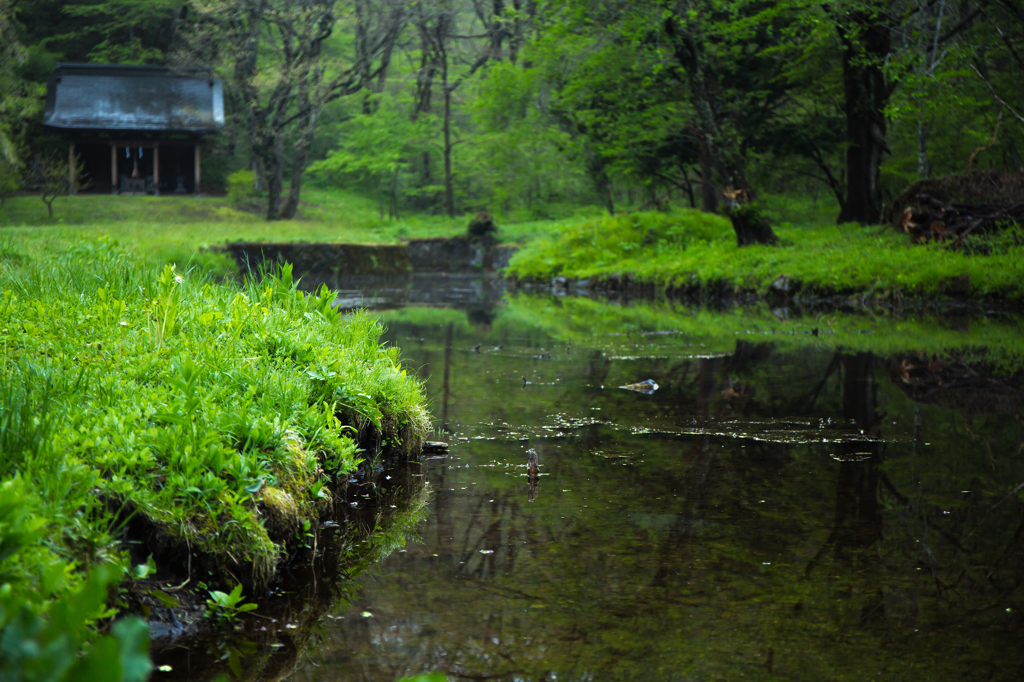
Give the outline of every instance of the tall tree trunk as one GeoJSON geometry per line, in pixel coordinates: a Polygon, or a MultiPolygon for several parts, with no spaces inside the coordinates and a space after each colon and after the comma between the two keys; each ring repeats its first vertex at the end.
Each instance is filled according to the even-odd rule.
{"type": "Polygon", "coordinates": [[[280,157],[275,145],[271,144],[262,146],[258,151],[266,173],[267,208],[266,217],[267,221],[278,220],[280,213],[280,208],[282,189],[282,177],[280,165],[280,157]]]}
{"type": "Polygon", "coordinates": [[[885,141],[886,129],[884,109],[890,93],[880,66],[891,49],[890,30],[868,13],[851,13],[842,18],[838,26],[843,47],[843,76],[847,125],[847,182],[846,201],[837,222],[877,223],[881,217],[882,200],[880,182],[880,166],[883,152],[889,151],[885,141]]]}
{"type": "Polygon", "coordinates": [[[291,219],[295,217],[300,200],[302,178],[312,136],[314,131],[310,124],[308,136],[304,131],[302,140],[296,143],[294,153],[290,185],[288,197],[280,213],[281,219],[291,219]]]}
{"type": "Polygon", "coordinates": [[[702,143],[699,145],[700,153],[701,183],[701,212],[716,213],[718,208],[720,191],[715,185],[712,178],[713,172],[713,163],[706,144],[702,143]]]}
{"type": "Polygon", "coordinates": [[[612,184],[607,172],[604,160],[598,152],[590,150],[587,156],[587,172],[594,185],[597,195],[604,203],[609,215],[614,216],[615,212],[614,198],[612,191],[612,184]]]}
{"type": "Polygon", "coordinates": [[[927,145],[928,135],[928,130],[923,120],[918,120],[917,143],[917,170],[919,178],[923,179],[927,178],[929,174],[927,145]]]}
{"type": "Polygon", "coordinates": [[[310,100],[311,89],[315,98],[315,88],[319,84],[321,74],[319,70],[314,70],[307,77],[303,78],[300,86],[301,90],[299,97],[299,111],[306,110],[306,115],[298,138],[293,147],[292,179],[288,197],[280,216],[285,219],[293,219],[299,205],[302,180],[308,154],[315,136],[318,117],[318,108],[310,100]]]}
{"type": "Polygon", "coordinates": [[[445,210],[450,219],[455,217],[454,191],[453,187],[451,127],[450,123],[451,115],[451,90],[448,85],[448,60],[447,55],[445,51],[442,55],[442,85],[444,96],[443,127],[444,147],[445,197],[445,210]]]}

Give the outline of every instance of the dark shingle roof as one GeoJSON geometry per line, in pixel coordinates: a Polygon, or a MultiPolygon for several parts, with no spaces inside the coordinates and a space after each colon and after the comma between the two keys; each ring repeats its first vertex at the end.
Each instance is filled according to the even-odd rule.
{"type": "Polygon", "coordinates": [[[60,63],[49,80],[43,125],[67,129],[211,132],[224,125],[223,94],[221,82],[202,72],[193,72],[187,75],[176,74],[166,67],[149,66],[60,63]]]}

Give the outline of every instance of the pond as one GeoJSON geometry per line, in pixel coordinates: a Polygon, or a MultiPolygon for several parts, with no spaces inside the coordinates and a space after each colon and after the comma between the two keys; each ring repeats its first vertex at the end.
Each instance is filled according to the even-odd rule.
{"type": "Polygon", "coordinates": [[[306,611],[305,639],[288,639],[283,612],[261,609],[276,634],[235,651],[254,656],[268,646],[294,651],[285,664],[242,676],[302,680],[393,680],[424,672],[440,672],[452,679],[549,680],[718,680],[787,678],[805,680],[1015,680],[1024,677],[1024,451],[1024,402],[1020,318],[988,311],[896,315],[891,311],[771,310],[767,306],[714,310],[664,302],[614,302],[537,294],[504,294],[487,284],[451,282],[455,307],[406,306],[416,291],[390,284],[342,293],[348,304],[382,306],[388,341],[401,347],[406,367],[424,377],[436,424],[451,444],[448,456],[426,458],[363,494],[376,505],[360,541],[370,548],[346,564],[327,598],[306,598],[317,571],[280,590],[289,614],[306,611]],[[540,476],[527,476],[529,449],[539,457],[540,476]]]}

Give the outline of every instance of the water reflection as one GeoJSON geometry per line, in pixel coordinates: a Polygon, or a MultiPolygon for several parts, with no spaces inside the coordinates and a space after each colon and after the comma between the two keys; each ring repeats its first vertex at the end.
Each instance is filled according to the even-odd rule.
{"type": "Polygon", "coordinates": [[[490,311],[500,300],[504,292],[503,280],[483,277],[477,274],[437,273],[410,273],[404,276],[334,275],[318,276],[310,280],[316,288],[324,284],[339,294],[334,305],[343,310],[362,308],[371,309],[393,309],[411,306],[426,306],[449,307],[468,310],[471,318],[475,315],[490,319],[490,311]]]}
{"type": "MultiPolygon", "coordinates": [[[[727,679],[784,676],[795,679],[1019,679],[1024,569],[1021,445],[1024,441],[1016,373],[969,364],[982,377],[943,388],[937,383],[965,375],[954,356],[928,360],[926,376],[913,363],[904,381],[907,353],[879,352],[810,338],[805,345],[743,336],[717,345],[692,333],[653,334],[635,327],[615,336],[575,332],[571,339],[517,314],[516,302],[484,322],[457,311],[400,311],[388,315],[389,339],[403,348],[408,366],[426,377],[436,416],[454,435],[450,457],[423,463],[433,493],[418,542],[385,560],[324,630],[319,658],[296,671],[295,680],[394,680],[411,673],[440,670],[454,679],[727,679]],[[993,381],[1005,387],[998,400],[965,399],[959,388],[986,393],[993,381]],[[616,388],[650,378],[660,385],[650,396],[616,388]],[[529,477],[527,449],[539,455],[540,477],[529,477]]],[[[597,307],[594,320],[614,319],[617,311],[597,307]]]]}
{"type": "Polygon", "coordinates": [[[386,474],[382,466],[363,481],[353,479],[318,532],[310,534],[307,551],[301,553],[281,571],[282,578],[259,602],[259,609],[239,618],[238,628],[199,632],[191,636],[153,641],[152,656],[159,680],[212,680],[228,674],[233,679],[256,680],[286,679],[293,673],[298,664],[316,652],[336,612],[346,610],[360,587],[351,580],[394,552],[401,552],[425,516],[428,493],[421,467],[416,463],[389,461],[386,474]]]}

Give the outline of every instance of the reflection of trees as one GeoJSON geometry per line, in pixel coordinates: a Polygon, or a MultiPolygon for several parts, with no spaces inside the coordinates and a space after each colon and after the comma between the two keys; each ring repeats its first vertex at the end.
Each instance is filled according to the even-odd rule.
{"type": "MultiPolygon", "coordinates": [[[[637,403],[643,407],[620,419],[659,417],[686,425],[727,417],[738,422],[731,432],[764,416],[833,417],[846,425],[818,429],[848,442],[792,445],[708,436],[645,435],[642,439],[595,423],[557,442],[574,457],[545,458],[544,493],[533,506],[525,504],[526,482],[521,476],[470,494],[437,487],[426,552],[379,600],[392,605],[393,617],[347,623],[335,642],[348,679],[390,680],[425,669],[447,671],[451,677],[540,680],[552,669],[571,678],[611,679],[642,675],[650,661],[696,664],[696,671],[675,671],[676,676],[731,679],[756,671],[773,649],[775,674],[826,680],[844,655],[864,665],[905,659],[955,677],[963,667],[1001,665],[1004,673],[1020,663],[997,658],[1014,647],[983,644],[992,625],[1003,636],[1020,622],[1024,507],[1012,492],[1024,473],[1006,450],[1006,428],[989,422],[971,428],[991,441],[996,469],[967,442],[926,449],[938,421],[960,424],[932,407],[910,404],[880,381],[889,365],[870,354],[785,352],[764,345],[738,344],[732,356],[679,360],[666,371],[662,390],[640,402],[625,392],[587,390],[617,377],[607,358],[595,352],[577,372],[578,384],[544,406],[518,402],[514,409],[561,410],[557,403],[602,407],[606,417],[637,403]],[[567,480],[595,479],[594,493],[616,500],[608,512],[577,516],[549,505],[561,490],[557,475],[567,480]],[[883,441],[883,409],[915,422],[915,444],[883,441]],[[599,449],[647,449],[648,466],[613,467],[591,453],[599,449]],[[918,628],[957,645],[923,650],[910,633],[918,628]],[[732,399],[722,391],[758,387],[750,400],[732,399]],[[714,670],[715,657],[737,662],[736,669],[714,670]],[[649,496],[634,502],[625,495],[649,496]]],[[[514,414],[506,397],[476,396],[459,404],[459,421],[514,414]]],[[[476,440],[461,447],[487,462],[499,446],[476,440]]],[[[457,480],[442,469],[431,481],[457,480]]],[[[539,390],[514,392],[541,401],[539,390]]],[[[337,670],[319,679],[337,679],[337,670]]]]}
{"type": "Polygon", "coordinates": [[[838,444],[837,457],[840,461],[837,478],[835,511],[830,534],[823,547],[806,567],[807,576],[824,553],[831,548],[837,560],[849,561],[848,551],[867,548],[882,537],[882,516],[878,501],[879,465],[882,459],[879,428],[880,420],[877,410],[877,387],[875,383],[875,357],[870,352],[840,358],[844,371],[842,403],[844,417],[859,429],[865,440],[846,441],[838,444]]]}

